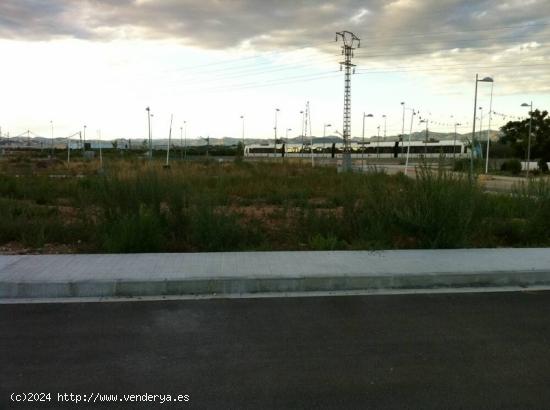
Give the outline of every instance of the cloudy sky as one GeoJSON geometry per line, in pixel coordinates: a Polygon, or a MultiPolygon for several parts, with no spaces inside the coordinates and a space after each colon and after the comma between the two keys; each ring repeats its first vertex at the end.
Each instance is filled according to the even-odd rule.
{"type": "MultiPolygon", "coordinates": [[[[64,137],[80,130],[86,123],[89,133],[101,129],[104,138],[128,137],[144,138],[146,134],[146,106],[152,106],[154,138],[166,138],[172,113],[176,135],[187,120],[188,136],[241,137],[241,115],[245,115],[246,137],[273,137],[274,111],[279,107],[278,134],[295,136],[301,133],[301,111],[310,100],[314,135],[322,135],[324,124],[333,124],[332,130],[342,131],[343,75],[339,70],[340,44],[335,42],[335,31],[350,30],[363,40],[353,59],[357,66],[352,92],[353,136],[361,136],[363,111],[375,115],[367,120],[367,136],[384,129],[383,115],[387,116],[387,135],[401,133],[402,124],[401,100],[430,119],[433,131],[450,131],[455,121],[464,124],[462,131],[466,133],[473,118],[474,75],[494,76],[493,128],[503,124],[505,117],[527,115],[520,103],[533,100],[536,107],[550,109],[550,0],[342,0],[338,1],[284,0],[4,0],[0,1],[0,126],[12,136],[31,130],[36,134],[50,137],[52,120],[55,137],[64,137]]],[[[479,97],[486,127],[489,108],[490,84],[480,83],[479,97]]],[[[413,129],[423,128],[416,120],[413,129]]]]}

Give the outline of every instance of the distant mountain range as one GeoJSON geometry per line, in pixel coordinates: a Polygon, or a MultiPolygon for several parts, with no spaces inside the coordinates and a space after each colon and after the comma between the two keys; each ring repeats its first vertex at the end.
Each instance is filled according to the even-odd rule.
{"type": "MultiPolygon", "coordinates": [[[[0,146],[5,147],[17,147],[50,148],[52,145],[52,140],[48,138],[38,137],[18,137],[10,138],[2,137],[0,140],[0,146]]],[[[322,144],[343,143],[342,137],[335,135],[323,137],[296,137],[287,139],[279,139],[278,143],[285,142],[289,144],[302,144],[302,142],[309,144],[312,138],[314,144],[322,144]]],[[[124,147],[128,146],[137,147],[143,145],[145,140],[141,138],[126,139],[120,138],[121,139],[105,140],[101,141],[102,148],[112,148],[115,141],[118,147],[124,147]]],[[[213,146],[233,146],[242,141],[240,138],[224,137],[226,138],[210,138],[209,143],[213,146]]],[[[445,133],[429,132],[429,138],[439,140],[452,140],[456,137],[454,133],[445,133]]],[[[269,144],[273,143],[273,139],[247,138],[245,140],[246,145],[255,144],[269,144]]],[[[187,146],[202,146],[206,145],[205,139],[199,138],[187,139],[187,146]]],[[[62,138],[54,138],[53,143],[54,147],[58,148],[66,148],[67,139],[62,138]]],[[[424,131],[412,133],[411,141],[423,141],[426,135],[424,131]]],[[[158,147],[167,145],[169,139],[153,139],[154,146],[158,147]]],[[[465,134],[457,134],[457,140],[471,140],[471,133],[465,134]]],[[[498,139],[499,131],[490,130],[490,138],[493,142],[498,139]]],[[[71,138],[71,147],[75,148],[79,147],[80,141],[76,138],[71,138]]],[[[380,137],[380,141],[396,141],[399,136],[389,136],[386,138],[380,137]]],[[[91,143],[93,148],[98,148],[100,143],[98,140],[93,140],[87,139],[86,142],[91,143]]],[[[176,146],[180,146],[180,138],[174,138],[171,143],[176,146]]],[[[362,137],[353,137],[351,142],[362,142],[362,137]]],[[[377,141],[377,136],[364,138],[368,141],[377,141]]],[[[482,131],[482,138],[486,139],[486,131],[482,131]]],[[[476,137],[480,139],[479,132],[476,137]]],[[[407,134],[404,141],[408,140],[407,134]]]]}

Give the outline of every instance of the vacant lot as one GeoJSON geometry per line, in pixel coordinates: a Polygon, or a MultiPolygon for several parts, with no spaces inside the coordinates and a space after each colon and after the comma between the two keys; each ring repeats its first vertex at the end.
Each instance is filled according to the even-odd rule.
{"type": "Polygon", "coordinates": [[[295,163],[254,163],[227,161],[179,162],[164,170],[161,162],[149,163],[142,159],[110,158],[101,174],[97,170],[97,163],[73,162],[69,168],[60,161],[48,161],[14,156],[1,160],[0,169],[0,247],[3,252],[153,252],[261,250],[437,248],[518,246],[550,246],[550,185],[542,181],[519,187],[510,194],[488,194],[467,180],[443,172],[434,173],[419,169],[416,181],[400,175],[370,174],[339,174],[335,169],[295,163]]]}

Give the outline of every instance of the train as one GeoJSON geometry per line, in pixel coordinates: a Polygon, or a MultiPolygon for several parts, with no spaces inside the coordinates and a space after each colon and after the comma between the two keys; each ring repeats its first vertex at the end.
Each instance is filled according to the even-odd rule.
{"type": "MultiPolygon", "coordinates": [[[[432,140],[428,141],[387,141],[358,143],[352,141],[350,148],[352,158],[405,158],[408,151],[411,158],[435,158],[446,157],[455,159],[469,157],[470,144],[460,141],[437,141],[432,140]]],[[[312,144],[292,144],[281,142],[275,146],[271,143],[246,145],[244,152],[245,157],[262,157],[266,158],[273,157],[281,157],[296,158],[312,156],[322,158],[341,158],[344,151],[344,143],[312,144]]]]}

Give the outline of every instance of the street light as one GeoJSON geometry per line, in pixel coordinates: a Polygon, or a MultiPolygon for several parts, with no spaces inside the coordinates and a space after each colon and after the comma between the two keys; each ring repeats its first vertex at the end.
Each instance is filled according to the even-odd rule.
{"type": "Polygon", "coordinates": [[[184,161],[186,160],[187,148],[187,121],[184,121],[184,161]]]}
{"type": "Polygon", "coordinates": [[[324,124],[323,139],[323,153],[324,155],[325,144],[326,140],[325,142],[326,134],[326,130],[328,127],[332,127],[332,125],[330,124],[324,124]]]}
{"type": "Polygon", "coordinates": [[[287,128],[286,131],[286,138],[285,138],[288,143],[288,135],[289,131],[293,131],[292,130],[291,128],[287,128]]]}
{"type": "Polygon", "coordinates": [[[362,170],[364,167],[364,162],[365,144],[365,119],[368,118],[373,118],[373,115],[371,114],[367,114],[363,113],[363,118],[362,137],[362,170]]]}
{"type": "Polygon", "coordinates": [[[528,141],[527,162],[526,175],[527,179],[529,177],[530,165],[531,142],[532,127],[533,111],[533,105],[532,100],[530,104],[524,103],[520,106],[523,107],[530,107],[530,113],[529,130],[528,141]]]}
{"type": "Polygon", "coordinates": [[[470,158],[470,181],[473,177],[473,162],[474,158],[473,157],[474,153],[473,153],[475,145],[476,118],[477,109],[477,105],[478,83],[481,82],[488,82],[493,83],[493,79],[490,77],[485,77],[480,80],[478,74],[476,74],[475,87],[474,109],[473,120],[472,145],[471,149],[470,158]]]}
{"type": "Polygon", "coordinates": [[[384,139],[386,139],[387,133],[387,116],[385,115],[381,116],[384,118],[384,139]]]}
{"type": "Polygon", "coordinates": [[[410,148],[412,133],[414,117],[416,113],[414,109],[411,109],[412,114],[411,112],[410,130],[408,139],[408,143],[406,159],[405,169],[404,172],[407,176],[410,153],[410,148]]]}
{"type": "Polygon", "coordinates": [[[486,162],[485,173],[488,174],[489,159],[490,149],[490,135],[492,116],[493,91],[494,85],[494,81],[491,81],[491,92],[490,97],[489,118],[489,123],[487,133],[487,141],[486,158],[486,162]]]}
{"type": "Polygon", "coordinates": [[[87,125],[84,125],[83,128],[83,144],[82,148],[83,154],[85,150],[86,138],[86,131],[87,125]]]}
{"type": "Polygon", "coordinates": [[[245,119],[244,115],[241,115],[240,117],[242,121],[242,137],[243,153],[244,155],[245,139],[245,119]]]}
{"type": "Polygon", "coordinates": [[[180,126],[180,158],[182,162],[183,160],[183,149],[184,151],[183,142],[183,126],[180,126]]]}
{"type": "Polygon", "coordinates": [[[428,128],[429,124],[429,120],[427,119],[421,119],[420,122],[421,124],[424,123],[426,124],[426,128],[425,145],[425,155],[427,155],[427,146],[429,135],[429,130],[428,128]]]}
{"type": "Polygon", "coordinates": [[[280,111],[280,109],[276,108],[275,111],[275,117],[274,136],[274,143],[275,141],[274,148],[274,155],[276,158],[277,154],[277,150],[276,152],[277,146],[277,126],[278,114],[280,111]]]}
{"type": "Polygon", "coordinates": [[[480,138],[481,139],[483,123],[483,107],[479,107],[480,115],[480,128],[479,132],[480,138]]]}
{"type": "Polygon", "coordinates": [[[326,136],[326,130],[328,127],[332,127],[332,125],[330,124],[324,124],[324,130],[323,135],[324,139],[326,136]]]}
{"type": "Polygon", "coordinates": [[[456,149],[457,131],[457,126],[461,126],[461,124],[459,123],[455,123],[454,126],[454,135],[453,152],[453,159],[457,158],[456,157],[456,149]]]}
{"type": "Polygon", "coordinates": [[[302,151],[304,147],[304,136],[305,118],[305,113],[304,111],[300,111],[301,116],[302,115],[301,128],[302,130],[301,135],[302,151]]]}
{"type": "Polygon", "coordinates": [[[51,154],[53,158],[54,150],[54,129],[53,120],[50,121],[51,127],[51,154]]]}
{"type": "Polygon", "coordinates": [[[379,124],[377,127],[377,159],[379,159],[379,150],[380,134],[380,130],[381,126],[379,124]]]}
{"type": "MultiPolygon", "coordinates": [[[[406,111],[405,105],[405,101],[403,101],[402,100],[401,105],[403,108],[403,125],[401,128],[401,141],[404,142],[405,136],[405,109],[406,111]]],[[[403,154],[403,144],[401,144],[401,154],[403,154]]]]}
{"type": "Polygon", "coordinates": [[[148,131],[149,151],[149,159],[152,160],[152,143],[151,124],[151,112],[150,107],[146,107],[147,114],[148,120],[148,131]]]}

